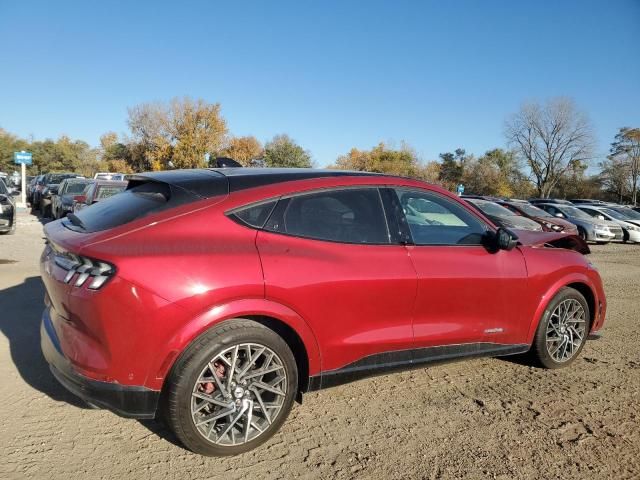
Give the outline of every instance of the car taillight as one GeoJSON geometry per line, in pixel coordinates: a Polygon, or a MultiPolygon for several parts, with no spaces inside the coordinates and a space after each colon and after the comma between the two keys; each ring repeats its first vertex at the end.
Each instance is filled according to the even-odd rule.
{"type": "Polygon", "coordinates": [[[54,258],[55,264],[67,271],[63,281],[76,287],[81,287],[86,284],[88,289],[95,290],[99,289],[112,277],[115,272],[115,267],[109,263],[73,254],[56,254],[54,258]]]}
{"type": "Polygon", "coordinates": [[[80,203],[84,202],[86,200],[86,196],[82,195],[77,195],[73,197],[73,200],[80,203]]]}

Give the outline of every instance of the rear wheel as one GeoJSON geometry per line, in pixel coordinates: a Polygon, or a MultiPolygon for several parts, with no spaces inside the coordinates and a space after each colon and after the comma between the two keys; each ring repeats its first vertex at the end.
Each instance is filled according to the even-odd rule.
{"type": "Polygon", "coordinates": [[[273,331],[256,322],[242,319],[234,319],[223,323],[199,337],[183,354],[176,363],[168,380],[164,403],[164,416],[169,426],[186,447],[197,453],[214,456],[233,455],[251,450],[266,441],[277,431],[287,418],[297,391],[297,368],[293,354],[284,340],[273,331]]]}
{"type": "Polygon", "coordinates": [[[545,367],[553,369],[565,367],[574,361],[584,346],[589,329],[590,316],[588,304],[582,294],[575,289],[567,287],[561,290],[552,300],[547,307],[538,326],[531,352],[536,362],[545,367]]]}

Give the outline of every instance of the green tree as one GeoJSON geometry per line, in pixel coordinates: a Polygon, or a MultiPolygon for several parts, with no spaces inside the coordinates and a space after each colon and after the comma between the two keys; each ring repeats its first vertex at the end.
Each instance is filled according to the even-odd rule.
{"type": "Polygon", "coordinates": [[[464,149],[457,148],[454,153],[448,152],[440,154],[441,164],[439,175],[439,180],[445,188],[453,191],[456,187],[463,180],[464,166],[465,162],[470,160],[464,149]]]}
{"type": "Polygon", "coordinates": [[[30,146],[28,142],[0,128],[0,171],[7,173],[17,170],[19,166],[14,163],[14,152],[23,150],[30,151],[30,146]]]}
{"type": "Polygon", "coordinates": [[[264,164],[268,167],[284,167],[307,168],[312,167],[311,155],[286,134],[277,135],[270,141],[265,144],[264,151],[264,164]]]}
{"type": "Polygon", "coordinates": [[[624,127],[619,130],[611,147],[609,159],[616,159],[626,166],[631,193],[631,203],[635,206],[637,202],[638,182],[638,178],[640,175],[640,128],[634,128],[624,127]]]}
{"type": "Polygon", "coordinates": [[[421,174],[421,166],[415,152],[407,145],[403,144],[400,149],[391,149],[382,142],[370,150],[359,150],[355,148],[351,149],[348,154],[338,157],[334,167],[340,169],[364,171],[394,175],[417,177],[421,174]]]}
{"type": "Polygon", "coordinates": [[[99,164],[98,169],[101,171],[124,173],[133,173],[134,171],[131,165],[133,163],[131,153],[129,147],[126,143],[119,141],[118,136],[115,132],[107,132],[100,137],[100,147],[99,164]]]}

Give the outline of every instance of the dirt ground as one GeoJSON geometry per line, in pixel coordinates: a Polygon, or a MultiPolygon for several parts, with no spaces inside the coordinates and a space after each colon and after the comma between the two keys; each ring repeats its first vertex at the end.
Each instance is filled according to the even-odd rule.
{"type": "Polygon", "coordinates": [[[42,227],[36,218],[22,213],[16,236],[0,236],[0,385],[0,478],[160,478],[314,478],[426,478],[640,478],[640,245],[594,246],[591,258],[602,274],[609,301],[608,319],[602,340],[589,342],[572,368],[555,371],[540,370],[502,359],[474,360],[370,379],[305,396],[303,405],[296,405],[282,430],[263,447],[235,458],[208,458],[195,455],[178,446],[173,436],[158,422],[122,419],[106,411],[89,409],[55,382],[39,351],[39,322],[43,304],[43,288],[39,278],[38,261],[43,244],[42,227]]]}

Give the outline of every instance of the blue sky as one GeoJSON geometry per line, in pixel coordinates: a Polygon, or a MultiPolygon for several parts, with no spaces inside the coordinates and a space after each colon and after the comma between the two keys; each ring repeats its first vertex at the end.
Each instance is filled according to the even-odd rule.
{"type": "Polygon", "coordinates": [[[326,165],[352,147],[369,148],[381,141],[410,143],[425,160],[436,159],[438,153],[462,147],[475,155],[504,144],[503,125],[506,116],[518,109],[522,101],[569,95],[589,114],[596,130],[599,154],[604,155],[619,126],[640,126],[640,0],[594,1],[325,1],[188,2],[136,1],[113,2],[1,0],[0,5],[0,127],[17,134],[38,139],[66,134],[97,146],[99,135],[109,130],[126,133],[127,108],[138,103],[187,95],[219,103],[233,135],[253,134],[263,141],[278,133],[288,133],[311,152],[318,165],[326,165]]]}

